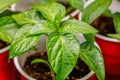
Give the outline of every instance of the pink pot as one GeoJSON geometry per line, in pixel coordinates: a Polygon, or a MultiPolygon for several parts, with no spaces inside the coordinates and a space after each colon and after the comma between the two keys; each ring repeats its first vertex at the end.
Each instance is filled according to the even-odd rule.
{"type": "Polygon", "coordinates": [[[103,54],[104,59],[105,63],[105,67],[107,75],[120,76],[120,41],[119,41],[115,39],[110,38],[100,35],[97,34],[96,37],[96,41],[100,47],[103,54]]]}
{"type": "Polygon", "coordinates": [[[9,50],[9,46],[6,47],[2,49],[0,49],[0,80],[18,80],[18,76],[19,76],[17,71],[14,65],[13,60],[10,60],[9,64],[8,61],[8,56],[9,50]]]}

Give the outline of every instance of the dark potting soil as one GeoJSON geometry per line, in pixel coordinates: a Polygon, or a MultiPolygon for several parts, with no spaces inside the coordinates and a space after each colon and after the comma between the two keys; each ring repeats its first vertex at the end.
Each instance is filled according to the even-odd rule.
{"type": "MultiPolygon", "coordinates": [[[[41,58],[48,61],[48,59],[46,55],[46,52],[45,52],[41,54],[39,53],[41,52],[38,52],[34,55],[29,56],[26,60],[26,62],[23,68],[24,71],[32,77],[36,79],[37,80],[55,80],[55,74],[50,72],[50,68],[45,64],[41,63],[37,63],[32,65],[30,64],[32,60],[37,58],[41,58]]],[[[89,67],[79,58],[77,63],[74,69],[73,70],[66,79],[67,80],[74,80],[79,79],[84,76],[88,73],[90,72],[89,67]]]]}
{"type": "Polygon", "coordinates": [[[0,49],[1,49],[9,45],[9,44],[1,40],[0,41],[0,49]]]}
{"type": "Polygon", "coordinates": [[[113,20],[113,18],[104,16],[105,15],[102,15],[96,19],[91,25],[96,28],[99,32],[99,34],[101,34],[107,36],[107,34],[111,34],[116,33],[115,30],[113,20]]]}

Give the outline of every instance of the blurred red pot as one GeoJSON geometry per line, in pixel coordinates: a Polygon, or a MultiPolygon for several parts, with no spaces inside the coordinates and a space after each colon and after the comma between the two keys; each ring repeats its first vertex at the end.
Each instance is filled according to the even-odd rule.
{"type": "Polygon", "coordinates": [[[8,62],[8,56],[9,50],[9,46],[6,47],[2,49],[0,49],[0,80],[18,80],[18,78],[19,76],[17,71],[14,65],[13,60],[10,60],[10,62],[8,62]]]}

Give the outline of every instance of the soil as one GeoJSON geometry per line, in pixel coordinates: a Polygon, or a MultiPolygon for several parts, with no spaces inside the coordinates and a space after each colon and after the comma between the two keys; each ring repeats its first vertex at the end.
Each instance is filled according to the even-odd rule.
{"type": "Polygon", "coordinates": [[[0,49],[1,49],[9,45],[9,44],[1,40],[0,41],[0,49]]]}
{"type": "Polygon", "coordinates": [[[91,25],[96,28],[99,32],[99,34],[101,34],[107,36],[107,34],[111,34],[116,33],[115,30],[114,25],[113,18],[104,16],[105,15],[102,15],[96,19],[91,25]]]}
{"type": "MultiPolygon", "coordinates": [[[[30,64],[33,59],[37,58],[41,58],[47,61],[48,61],[48,59],[46,55],[46,52],[42,53],[38,52],[35,53],[37,54],[29,56],[26,60],[26,62],[23,68],[24,71],[32,77],[36,79],[37,80],[55,80],[55,74],[50,72],[50,68],[45,64],[41,63],[37,63],[32,65],[30,64]]],[[[74,69],[73,70],[66,79],[67,80],[74,80],[79,79],[84,76],[88,73],[90,72],[89,67],[79,58],[77,63],[74,69]]]]}

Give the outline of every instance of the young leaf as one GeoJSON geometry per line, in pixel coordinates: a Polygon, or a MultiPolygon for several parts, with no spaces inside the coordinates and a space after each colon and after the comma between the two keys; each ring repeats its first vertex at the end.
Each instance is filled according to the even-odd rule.
{"type": "Polygon", "coordinates": [[[58,33],[54,32],[52,33],[48,36],[47,43],[47,53],[49,61],[53,69],[56,73],[56,79],[59,80],[64,80],[72,70],[74,67],[77,61],[79,54],[79,50],[80,46],[78,41],[75,36],[74,36],[71,34],[65,34],[61,35],[58,33]]]}
{"type": "Polygon", "coordinates": [[[52,72],[52,68],[50,64],[45,60],[39,58],[35,58],[37,59],[32,60],[31,64],[42,63],[46,64],[50,69],[52,72]]]}
{"type": "Polygon", "coordinates": [[[4,9],[4,8],[8,7],[12,4],[18,1],[19,0],[0,0],[0,10],[4,9]]]}
{"type": "Polygon", "coordinates": [[[120,40],[120,34],[107,34],[108,36],[114,38],[118,40],[120,40]]]}
{"type": "Polygon", "coordinates": [[[107,10],[110,5],[112,1],[113,0],[105,0],[99,1],[95,0],[95,1],[91,3],[91,4],[86,7],[86,8],[83,12],[82,17],[82,21],[84,21],[90,24],[99,16],[106,10],[107,10]]]}
{"type": "Polygon", "coordinates": [[[37,44],[37,43],[40,39],[42,35],[36,35],[38,36],[27,37],[23,39],[24,38],[18,39],[17,40],[12,42],[10,46],[9,58],[12,58],[20,55],[24,53],[37,44]]]}
{"type": "Polygon", "coordinates": [[[39,15],[38,14],[35,10],[31,9],[29,10],[28,10],[18,14],[12,16],[19,25],[23,25],[28,23],[31,24],[32,23],[33,24],[37,22],[38,21],[40,21],[39,15]]]}
{"type": "Polygon", "coordinates": [[[64,6],[58,3],[53,3],[49,4],[40,6],[36,6],[37,10],[41,12],[44,17],[52,22],[53,22],[57,23],[61,21],[61,19],[65,16],[66,10],[64,6]]]}
{"type": "Polygon", "coordinates": [[[78,34],[82,34],[80,33],[84,34],[93,33],[97,33],[98,31],[88,24],[84,22],[73,19],[69,20],[68,20],[61,22],[59,30],[59,32],[71,33],[78,34]]]}
{"type": "Polygon", "coordinates": [[[120,33],[120,13],[118,12],[116,12],[113,16],[114,23],[115,29],[117,33],[120,33]]]}
{"type": "Polygon", "coordinates": [[[16,33],[14,38],[16,39],[17,38],[22,37],[23,38],[30,35],[34,35],[43,33],[47,34],[47,33],[55,30],[55,28],[49,21],[45,20],[42,20],[33,25],[29,24],[27,24],[21,27],[16,33]]]}
{"type": "Polygon", "coordinates": [[[17,24],[15,22],[11,17],[3,17],[1,18],[0,19],[0,39],[6,42],[11,43],[12,40],[16,32],[19,28],[17,24]]]}
{"type": "Polygon", "coordinates": [[[84,1],[85,0],[67,0],[70,5],[75,8],[81,10],[79,11],[83,11],[84,1]]]}
{"type": "Polygon", "coordinates": [[[104,69],[105,71],[104,67],[104,63],[102,55],[98,48],[93,44],[92,44],[88,42],[85,42],[81,44],[80,55],[81,59],[95,72],[97,77],[98,77],[98,80],[104,80],[105,78],[105,74],[104,69]]]}

